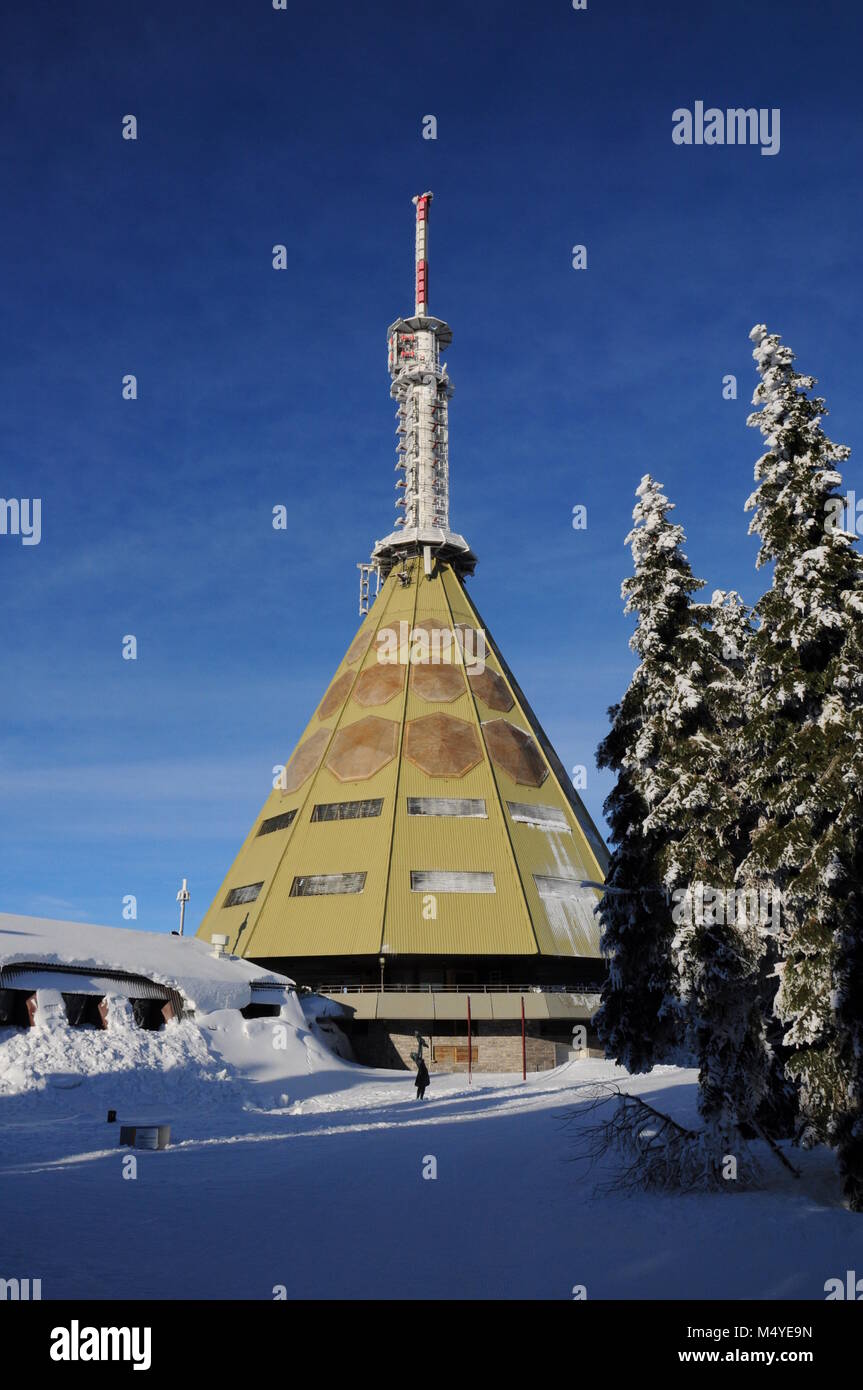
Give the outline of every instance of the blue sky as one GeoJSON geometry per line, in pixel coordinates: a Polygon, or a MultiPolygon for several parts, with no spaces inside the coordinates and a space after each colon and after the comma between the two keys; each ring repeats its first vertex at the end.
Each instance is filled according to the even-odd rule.
{"type": "Polygon", "coordinates": [[[633,666],[618,590],[630,559],[623,546],[639,476],[650,470],[677,504],[695,573],[754,602],[764,586],[743,512],[760,439],[744,425],[755,380],[748,331],[756,320],[781,333],[828,398],[831,437],[853,446],[845,478],[863,496],[858,334],[861,203],[860,12],[846,3],[732,0],[720,6],[593,0],[579,13],[568,2],[297,5],[275,12],[269,0],[38,7],[11,0],[2,19],[2,332],[0,496],[42,498],[42,543],[0,535],[0,910],[120,924],[123,895],[138,897],[138,927],[171,929],[180,877],[189,877],[195,927],[268,791],[272,764],[286,760],[356,628],[356,565],[392,524],[393,409],[387,390],[385,327],[412,307],[413,194],[431,187],[431,310],[452,323],[451,517],[481,558],[471,592],[567,766],[588,765],[587,805],[598,819],[609,780],[594,769],[594,751],[633,666]],[[755,147],[673,145],[672,111],[696,102],[781,109],[781,151],[767,158],[755,147]],[[121,400],[121,376],[136,373],[140,399],[121,400]],[[274,504],[289,506],[288,531],[271,529],[274,504]],[[571,529],[573,504],[587,504],[588,531],[571,529]],[[722,400],[723,374],[738,375],[739,399],[722,400]],[[588,246],[588,270],[571,269],[573,244],[588,246]],[[125,633],[137,635],[139,660],[121,660],[125,633]],[[288,247],[288,270],[271,269],[273,244],[288,247]],[[421,139],[423,115],[437,115],[438,140],[421,139]],[[138,141],[120,138],[125,114],[137,115],[138,141]]]}

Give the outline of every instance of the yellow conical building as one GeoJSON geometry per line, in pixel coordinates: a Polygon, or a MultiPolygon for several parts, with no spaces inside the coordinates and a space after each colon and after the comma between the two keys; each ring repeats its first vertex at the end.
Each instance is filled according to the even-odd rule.
{"type": "Polygon", "coordinates": [[[427,315],[429,193],[417,197],[417,311],[389,329],[389,361],[396,415],[399,521],[363,569],[360,600],[365,619],[205,916],[199,936],[227,935],[229,951],[279,969],[349,1006],[348,1031],[359,1059],[403,1066],[418,1032],[431,1040],[431,1064],[497,1070],[554,1065],[569,1046],[574,1024],[589,1022],[601,974],[595,906],[608,855],[600,837],[464,586],[476,562],[465,540],[448,529],[448,403],[452,388],[439,349],[452,341],[448,325],[427,315]],[[369,581],[379,586],[369,611],[369,581]]]}

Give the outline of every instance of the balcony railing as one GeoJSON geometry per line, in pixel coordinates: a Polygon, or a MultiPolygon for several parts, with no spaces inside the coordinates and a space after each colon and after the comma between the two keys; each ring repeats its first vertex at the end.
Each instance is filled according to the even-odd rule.
{"type": "Polygon", "coordinates": [[[495,993],[524,994],[600,994],[602,988],[594,983],[579,983],[563,985],[499,984],[490,983],[458,984],[429,983],[413,984],[383,984],[323,984],[316,987],[314,992],[325,995],[358,993],[365,994],[394,993],[430,993],[486,994],[495,993]]]}

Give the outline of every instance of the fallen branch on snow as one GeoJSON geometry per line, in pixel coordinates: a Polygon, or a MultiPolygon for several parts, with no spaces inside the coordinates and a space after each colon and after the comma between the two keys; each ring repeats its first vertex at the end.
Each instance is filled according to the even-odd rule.
{"type": "MultiPolygon", "coordinates": [[[[707,1131],[688,1129],[641,1098],[622,1091],[618,1085],[597,1085],[597,1095],[574,1110],[566,1122],[578,1123],[578,1151],[572,1161],[586,1162],[590,1168],[612,1151],[624,1158],[624,1164],[614,1176],[598,1188],[605,1193],[648,1189],[684,1191],[723,1190],[731,1185],[750,1186],[760,1174],[760,1165],[741,1135],[738,1151],[731,1155],[717,1154],[711,1145],[707,1131]],[[585,1126],[582,1122],[586,1112],[597,1114],[611,1102],[613,1110],[585,1126]],[[727,1164],[729,1157],[735,1160],[734,1177],[730,1173],[727,1164]]],[[[796,1177],[800,1175],[775,1143],[761,1135],[777,1157],[796,1177]]]]}

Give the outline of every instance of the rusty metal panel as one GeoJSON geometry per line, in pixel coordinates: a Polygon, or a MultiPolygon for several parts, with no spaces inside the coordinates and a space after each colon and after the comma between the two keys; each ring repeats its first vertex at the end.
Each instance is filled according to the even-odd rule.
{"type": "Polygon", "coordinates": [[[548,771],[538,747],[530,733],[504,719],[497,719],[483,723],[483,729],[492,760],[516,783],[538,787],[545,781],[548,771]]]}
{"type": "Polygon", "coordinates": [[[476,730],[466,721],[447,714],[436,713],[408,721],[406,728],[405,757],[423,772],[432,777],[460,777],[482,762],[482,749],[476,730]]]}
{"type": "Polygon", "coordinates": [[[399,727],[395,721],[372,715],[341,728],[334,735],[331,747],[326,759],[326,766],[340,782],[361,781],[371,778],[395,757],[398,745],[399,727]]]}
{"type": "Polygon", "coordinates": [[[345,672],[335,680],[328,690],[317,711],[318,718],[323,720],[328,718],[342,707],[350,692],[354,679],[352,672],[345,672]]]}
{"type": "Polygon", "coordinates": [[[487,667],[482,672],[468,671],[468,677],[472,690],[487,707],[493,710],[507,712],[513,708],[514,700],[505,681],[499,674],[487,667]]]}
{"type": "Polygon", "coordinates": [[[419,697],[428,702],[454,702],[466,693],[464,676],[460,668],[452,665],[443,664],[439,665],[419,665],[412,667],[411,682],[413,690],[419,697]]]}
{"type": "Polygon", "coordinates": [[[357,678],[352,698],[360,707],[373,707],[386,704],[402,691],[404,683],[405,668],[398,664],[380,663],[363,670],[357,678]]]}
{"type": "Polygon", "coordinates": [[[320,729],[313,734],[297,748],[286,766],[282,790],[283,795],[294,793],[309,779],[320,763],[331,737],[330,730],[320,729]]]}

